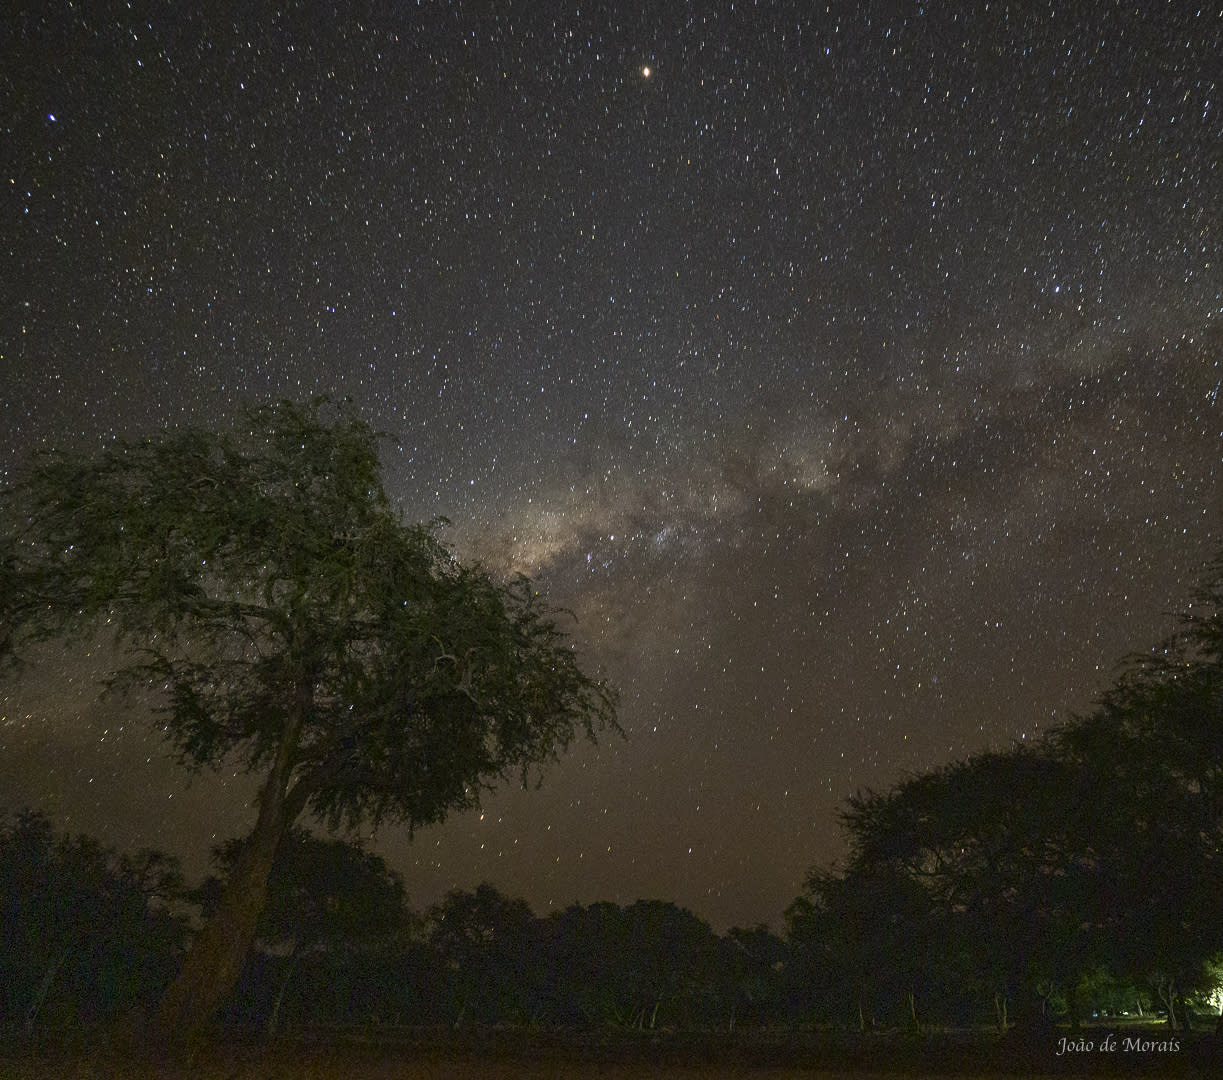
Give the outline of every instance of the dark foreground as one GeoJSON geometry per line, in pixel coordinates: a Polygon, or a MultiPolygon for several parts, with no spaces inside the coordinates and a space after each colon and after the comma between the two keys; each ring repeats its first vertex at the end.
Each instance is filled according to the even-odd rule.
{"type": "Polygon", "coordinates": [[[973,1080],[1007,1077],[1031,1078],[1133,1076],[1201,1078],[1223,1076],[1223,1045],[1208,1033],[1173,1034],[1163,1027],[1087,1028],[1075,1035],[1062,1029],[1001,1037],[985,1033],[885,1034],[857,1037],[824,1033],[749,1033],[740,1035],[623,1033],[581,1036],[507,1030],[459,1035],[449,1032],[405,1032],[319,1037],[302,1036],[269,1046],[231,1035],[195,1052],[188,1060],[168,1060],[108,1047],[6,1048],[0,1056],[0,1080],[179,1080],[346,1080],[363,1077],[372,1080],[539,1080],[561,1078],[612,1080],[718,1080],[722,1078],[836,1080],[852,1077],[916,1077],[973,1080]]]}

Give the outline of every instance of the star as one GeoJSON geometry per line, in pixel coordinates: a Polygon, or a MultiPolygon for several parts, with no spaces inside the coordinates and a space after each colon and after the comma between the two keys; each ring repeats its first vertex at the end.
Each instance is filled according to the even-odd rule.
{"type": "MultiPolygon", "coordinates": [[[[407,520],[447,519],[455,553],[507,576],[522,570],[550,603],[572,610],[571,642],[620,688],[626,741],[572,749],[533,791],[500,790],[474,815],[406,836],[384,828],[375,841],[419,906],[487,879],[541,911],[579,901],[670,898],[721,926],[779,922],[808,868],[843,854],[836,807],[854,791],[1039,733],[1093,701],[1121,657],[1163,636],[1162,612],[1182,609],[1223,531],[1221,276],[1202,209],[1218,204],[1218,110],[1211,81],[1215,14],[1183,4],[1116,16],[1100,4],[1085,27],[1013,6],[966,19],[955,3],[857,22],[780,0],[789,15],[751,25],[661,4],[647,42],[615,5],[596,0],[560,26],[536,3],[482,21],[449,4],[374,20],[218,19],[206,5],[172,5],[142,21],[118,5],[86,5],[69,20],[16,19],[7,79],[21,89],[6,129],[7,214],[0,275],[20,325],[1,364],[0,482],[50,445],[103,446],[166,426],[232,424],[239,405],[322,394],[349,399],[386,440],[384,482],[407,520]],[[654,54],[684,78],[658,81],[654,54]]],[[[97,698],[88,661],[62,653],[0,693],[0,787],[7,810],[30,804],[118,846],[174,848],[203,869],[211,844],[245,829],[253,795],[243,776],[183,778],[149,720],[97,698]]]]}

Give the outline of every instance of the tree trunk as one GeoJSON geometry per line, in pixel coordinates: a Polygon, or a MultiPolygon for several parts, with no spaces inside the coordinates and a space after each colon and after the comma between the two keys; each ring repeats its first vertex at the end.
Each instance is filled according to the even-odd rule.
{"type": "Polygon", "coordinates": [[[161,999],[153,1025],[154,1048],[176,1050],[189,1049],[236,986],[254,938],[266,897],[268,881],[280,842],[304,805],[302,793],[296,788],[291,797],[287,795],[294,754],[309,703],[308,694],[298,693],[274,764],[260,793],[258,818],[226,884],[217,909],[195,939],[178,974],[161,999]]]}
{"type": "Polygon", "coordinates": [[[27,1034],[32,1032],[37,1015],[40,1010],[61,967],[74,948],[74,943],[70,942],[61,946],[53,956],[35,993],[25,1012],[25,1027],[27,1034]]]}
{"type": "Polygon", "coordinates": [[[158,1038],[164,1045],[191,1042],[235,987],[254,939],[277,846],[287,826],[279,806],[282,800],[264,800],[277,805],[263,808],[249,843],[245,846],[227,882],[218,907],[194,941],[179,972],[159,1003],[156,1025],[158,1038]]]}
{"type": "Polygon", "coordinates": [[[1066,992],[1066,1002],[1070,1023],[1070,1031],[1077,1033],[1081,1031],[1082,1020],[1077,989],[1073,984],[1066,992]]]}
{"type": "Polygon", "coordinates": [[[1157,993],[1161,1001],[1167,1006],[1167,1023],[1170,1028],[1176,1030],[1177,1020],[1175,1010],[1175,981],[1170,978],[1166,980],[1160,979],[1157,984],[1157,993]]]}
{"type": "Polygon", "coordinates": [[[279,1014],[290,982],[304,950],[298,949],[296,942],[288,958],[288,967],[269,1017],[266,1033],[268,1039],[272,1040],[276,1036],[279,1025],[279,1014]]]}

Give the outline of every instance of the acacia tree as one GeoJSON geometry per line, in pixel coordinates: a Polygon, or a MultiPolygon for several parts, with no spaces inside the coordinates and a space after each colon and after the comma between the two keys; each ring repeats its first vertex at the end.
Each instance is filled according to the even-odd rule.
{"type": "Polygon", "coordinates": [[[163,1040],[195,1037],[233,987],[254,936],[277,846],[291,825],[305,812],[333,827],[399,820],[414,828],[478,804],[481,794],[514,773],[528,783],[578,735],[616,727],[614,692],[583,672],[555,617],[523,577],[506,584],[454,558],[430,526],[405,525],[382,486],[376,433],[346,410],[317,400],[308,406],[282,402],[246,411],[241,429],[220,434],[191,427],[115,444],[100,453],[46,455],[8,495],[8,530],[1,547],[0,650],[11,657],[29,640],[80,639],[104,626],[113,633],[124,661],[109,683],[153,694],[161,721],[186,765],[199,769],[229,759],[262,776],[257,817],[220,900],[159,1006],[156,1028],[163,1040]]]}

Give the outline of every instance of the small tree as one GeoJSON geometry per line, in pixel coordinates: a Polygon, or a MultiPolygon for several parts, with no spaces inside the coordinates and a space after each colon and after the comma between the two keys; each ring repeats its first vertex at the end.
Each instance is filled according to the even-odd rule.
{"type": "Polygon", "coordinates": [[[575,654],[525,577],[506,584],[455,560],[430,527],[404,525],[382,487],[376,433],[346,411],[317,401],[309,407],[283,402],[247,411],[241,431],[220,434],[191,428],[118,443],[98,454],[46,456],[8,497],[8,531],[0,541],[0,650],[11,656],[26,642],[112,630],[125,663],[109,682],[155,695],[160,718],[186,766],[199,769],[232,758],[263,777],[256,819],[214,914],[202,930],[158,1009],[161,1039],[190,1039],[206,1023],[237,980],[256,929],[276,851],[287,830],[305,811],[332,826],[404,821],[411,829],[478,804],[481,794],[516,772],[525,784],[577,736],[615,725],[614,693],[580,669],[575,654]]]}
{"type": "Polygon", "coordinates": [[[23,1024],[27,1034],[34,1030],[54,1001],[76,1019],[107,1017],[155,993],[168,982],[186,935],[186,923],[170,909],[182,896],[182,877],[176,859],[151,849],[123,855],[85,835],[58,834],[44,814],[25,810],[10,821],[0,821],[0,1026],[23,1024]]]}
{"type": "Polygon", "coordinates": [[[1079,826],[1087,793],[1086,776],[1046,753],[1016,747],[1004,752],[988,752],[906,779],[889,792],[851,796],[841,816],[851,838],[853,874],[893,875],[915,887],[929,909],[932,954],[970,977],[988,997],[1003,1005],[1009,996],[1020,993],[1023,1008],[1031,1010],[1041,998],[1036,986],[1050,984],[1068,992],[1095,963],[1092,931],[1099,917],[1092,904],[1097,884],[1090,830],[1079,826]]]}
{"type": "Polygon", "coordinates": [[[817,974],[823,983],[821,990],[840,999],[830,1012],[865,1032],[884,1013],[903,1014],[908,1021],[917,1025],[919,1001],[938,959],[933,914],[928,897],[910,877],[890,864],[856,866],[843,873],[814,868],[804,881],[804,893],[786,909],[787,931],[800,973],[805,967],[808,978],[817,974]]]}
{"type": "Polygon", "coordinates": [[[732,1034],[738,1024],[759,1025],[782,1014],[782,972],[789,957],[788,944],[772,933],[764,923],[749,928],[731,927],[719,943],[719,980],[722,1002],[727,1011],[727,1031],[732,1034]]]}
{"type": "MultiPolygon", "coordinates": [[[[409,928],[410,922],[402,881],[378,856],[339,839],[324,840],[300,828],[292,828],[283,839],[270,874],[266,901],[256,932],[262,947],[279,956],[283,967],[267,1021],[268,1036],[276,1034],[283,1004],[298,966],[313,953],[338,954],[378,942],[389,942],[409,928]]],[[[213,862],[220,875],[208,878],[194,895],[207,916],[217,908],[227,880],[240,857],[244,844],[239,838],[214,849],[213,862]]]]}
{"type": "Polygon", "coordinates": [[[429,941],[443,969],[451,1009],[448,1018],[457,1028],[467,1021],[488,1024],[531,1021],[531,1003],[538,976],[535,953],[534,917],[529,905],[524,899],[507,897],[489,883],[481,883],[474,892],[452,890],[426,913],[429,941]]]}

